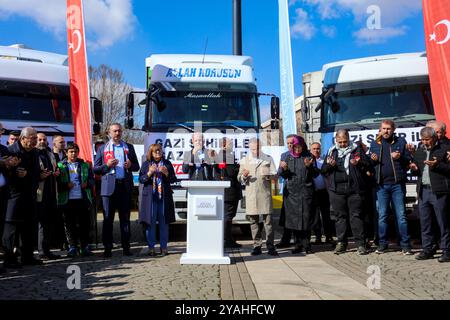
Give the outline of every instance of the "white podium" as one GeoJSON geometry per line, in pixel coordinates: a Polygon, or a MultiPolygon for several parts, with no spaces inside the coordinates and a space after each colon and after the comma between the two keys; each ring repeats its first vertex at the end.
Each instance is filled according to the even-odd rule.
{"type": "Polygon", "coordinates": [[[187,252],[183,254],[180,260],[180,264],[230,264],[230,257],[224,255],[224,188],[230,187],[230,181],[182,181],[181,186],[187,188],[188,194],[187,235],[187,252]]]}

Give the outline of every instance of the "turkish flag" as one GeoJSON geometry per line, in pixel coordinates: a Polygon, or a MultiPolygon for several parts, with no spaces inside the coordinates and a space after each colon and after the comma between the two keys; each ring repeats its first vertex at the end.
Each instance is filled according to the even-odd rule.
{"type": "Polygon", "coordinates": [[[91,128],[90,95],[89,91],[88,72],[86,53],[82,0],[67,0],[67,24],[69,68],[70,88],[72,107],[72,113],[75,130],[75,142],[79,145],[80,149],[79,157],[91,163],[93,160],[93,154],[91,128]]]}
{"type": "Polygon", "coordinates": [[[425,38],[430,81],[432,94],[432,98],[436,117],[437,120],[444,121],[449,128],[450,126],[450,0],[423,0],[423,9],[425,33],[425,38]]]}

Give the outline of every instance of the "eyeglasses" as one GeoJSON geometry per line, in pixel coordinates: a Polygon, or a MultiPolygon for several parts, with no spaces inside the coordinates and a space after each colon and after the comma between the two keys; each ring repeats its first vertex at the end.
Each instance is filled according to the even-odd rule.
{"type": "Polygon", "coordinates": [[[162,153],[162,150],[155,150],[153,151],[151,152],[153,153],[162,153]]]}

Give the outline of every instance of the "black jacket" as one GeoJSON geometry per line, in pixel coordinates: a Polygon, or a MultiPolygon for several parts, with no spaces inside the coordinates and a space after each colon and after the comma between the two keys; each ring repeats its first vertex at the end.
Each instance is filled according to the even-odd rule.
{"type": "Polygon", "coordinates": [[[285,180],[285,185],[283,190],[284,222],[284,226],[289,229],[298,230],[313,230],[316,226],[314,225],[315,219],[314,194],[314,178],[320,174],[320,170],[316,167],[314,163],[309,167],[305,167],[304,160],[309,154],[303,153],[300,157],[296,158],[289,154],[284,159],[288,166],[287,170],[281,170],[280,174],[285,180]]]}
{"type": "Polygon", "coordinates": [[[197,181],[214,180],[213,173],[213,168],[212,164],[215,161],[208,156],[208,149],[204,148],[203,152],[205,159],[196,159],[192,153],[192,150],[188,152],[185,150],[184,155],[182,169],[183,172],[189,174],[189,180],[199,180],[197,181]],[[200,163],[200,168],[197,169],[195,164],[196,162],[200,163]],[[193,163],[195,166],[189,166],[189,163],[193,163]]]}
{"type": "Polygon", "coordinates": [[[382,183],[381,178],[381,170],[383,155],[384,152],[392,153],[394,151],[399,151],[401,155],[399,159],[395,160],[391,158],[395,183],[405,183],[407,179],[407,172],[409,169],[409,165],[412,160],[412,156],[410,152],[406,148],[407,143],[405,139],[401,137],[394,136],[390,145],[390,150],[383,150],[382,145],[382,136],[378,135],[376,139],[371,143],[370,148],[370,153],[375,153],[378,158],[377,162],[370,159],[369,160],[375,168],[375,177],[378,184],[382,183]]]}
{"type": "Polygon", "coordinates": [[[242,197],[242,188],[240,183],[237,178],[239,171],[239,163],[238,165],[235,158],[233,152],[225,154],[221,150],[216,159],[217,163],[213,165],[213,175],[215,180],[224,181],[230,181],[230,187],[225,189],[224,194],[224,201],[230,202],[239,201],[242,197]],[[225,168],[221,169],[219,166],[220,163],[226,163],[225,168]]]}
{"type": "MultiPolygon", "coordinates": [[[[429,170],[430,179],[432,192],[438,194],[450,194],[450,164],[447,160],[447,151],[450,151],[450,146],[441,143],[437,143],[431,150],[429,159],[433,159],[435,156],[438,161],[437,165],[429,170]]],[[[412,173],[419,176],[417,183],[417,193],[420,195],[422,184],[421,185],[423,171],[425,167],[424,161],[426,160],[427,154],[424,148],[420,146],[417,150],[413,161],[417,166],[419,170],[412,173]]]]}
{"type": "MultiPolygon", "coordinates": [[[[365,194],[365,178],[366,172],[370,170],[370,162],[367,156],[359,144],[350,154],[350,159],[354,159],[359,157],[359,161],[357,165],[349,164],[349,175],[350,175],[347,189],[349,193],[358,194],[365,194]]],[[[328,155],[324,161],[323,165],[321,169],[321,173],[326,177],[328,181],[327,185],[329,191],[336,192],[337,190],[335,179],[336,170],[336,166],[331,166],[328,162],[328,155]]],[[[338,159],[337,150],[334,150],[332,155],[334,159],[338,159]]]]}
{"type": "MultiPolygon", "coordinates": [[[[7,147],[0,144],[0,158],[4,157],[9,155],[9,152],[7,147]]],[[[1,172],[4,176],[6,180],[7,178],[7,168],[0,165],[0,174],[1,172]]]]}
{"type": "Polygon", "coordinates": [[[26,152],[18,141],[8,147],[9,155],[18,157],[21,161],[18,167],[24,168],[27,172],[26,176],[22,178],[19,178],[16,173],[16,168],[12,168],[9,173],[8,182],[9,197],[8,198],[8,206],[6,216],[6,221],[30,221],[36,218],[35,206],[40,175],[40,169],[37,149],[26,152]]]}

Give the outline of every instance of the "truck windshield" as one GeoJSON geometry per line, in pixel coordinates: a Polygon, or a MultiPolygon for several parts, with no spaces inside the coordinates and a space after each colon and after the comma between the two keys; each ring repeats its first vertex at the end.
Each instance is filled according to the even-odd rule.
{"type": "Polygon", "coordinates": [[[194,121],[201,121],[203,126],[235,126],[241,128],[255,128],[258,126],[257,99],[256,93],[248,92],[205,91],[162,91],[159,95],[159,100],[163,102],[163,107],[158,107],[153,102],[152,107],[152,126],[166,126],[172,124],[182,124],[190,126],[194,124],[194,121]]]}
{"type": "Polygon", "coordinates": [[[323,116],[323,127],[332,127],[336,125],[352,124],[369,124],[378,122],[382,119],[400,119],[420,123],[434,118],[434,112],[432,104],[430,87],[429,84],[413,84],[398,87],[378,88],[344,91],[334,93],[330,99],[326,101],[323,116]]]}
{"type": "Polygon", "coordinates": [[[50,123],[72,123],[70,92],[69,86],[45,84],[0,80],[0,119],[9,120],[15,120],[50,123]]]}

